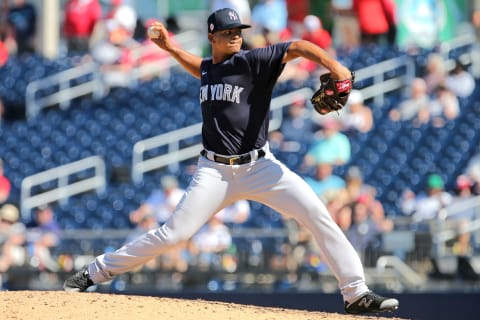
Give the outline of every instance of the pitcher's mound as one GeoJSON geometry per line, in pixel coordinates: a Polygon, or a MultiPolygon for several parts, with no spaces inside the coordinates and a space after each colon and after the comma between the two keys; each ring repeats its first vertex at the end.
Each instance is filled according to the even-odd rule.
{"type": "Polygon", "coordinates": [[[121,295],[97,293],[74,293],[59,291],[2,291],[0,295],[0,319],[31,320],[49,320],[53,319],[78,320],[92,319],[141,320],[165,319],[174,320],[245,320],[249,319],[262,320],[297,320],[338,319],[342,320],[355,319],[396,319],[394,318],[370,317],[349,316],[343,314],[261,307],[219,302],[210,302],[202,300],[192,300],[142,296],[121,295]]]}

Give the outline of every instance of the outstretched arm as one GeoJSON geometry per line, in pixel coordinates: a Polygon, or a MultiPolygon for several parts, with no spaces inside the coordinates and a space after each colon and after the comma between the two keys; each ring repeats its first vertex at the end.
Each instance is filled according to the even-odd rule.
{"type": "Polygon", "coordinates": [[[325,51],[321,48],[314,44],[308,41],[304,40],[295,40],[289,46],[283,59],[283,63],[286,63],[294,59],[301,57],[312,61],[317,64],[321,65],[330,71],[333,79],[346,79],[351,78],[351,73],[349,69],[344,66],[339,62],[333,58],[325,51]]]}
{"type": "Polygon", "coordinates": [[[169,35],[167,30],[163,24],[159,22],[155,22],[151,25],[153,30],[157,31],[159,35],[155,38],[150,38],[156,45],[170,54],[184,69],[195,77],[200,79],[200,67],[202,58],[186,51],[180,48],[175,46],[170,40],[169,35]]]}

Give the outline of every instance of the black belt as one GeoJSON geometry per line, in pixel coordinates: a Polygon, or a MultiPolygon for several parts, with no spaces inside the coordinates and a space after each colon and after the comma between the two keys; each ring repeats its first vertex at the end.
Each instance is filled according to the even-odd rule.
{"type": "MultiPolygon", "coordinates": [[[[252,162],[252,158],[250,154],[251,153],[244,153],[246,154],[225,157],[216,154],[215,153],[213,157],[214,161],[220,163],[230,165],[236,165],[245,164],[251,162],[252,162]]],[[[258,159],[259,159],[265,156],[266,154],[264,150],[258,150],[258,159]]],[[[204,148],[200,153],[200,154],[205,157],[207,156],[207,152],[204,148]]]]}

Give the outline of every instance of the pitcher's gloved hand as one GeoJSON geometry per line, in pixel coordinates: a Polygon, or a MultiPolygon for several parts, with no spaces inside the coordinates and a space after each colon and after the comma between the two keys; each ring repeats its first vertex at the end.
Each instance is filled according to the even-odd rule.
{"type": "Polygon", "coordinates": [[[352,71],[350,79],[336,80],[331,78],[331,73],[327,73],[320,76],[320,80],[321,84],[319,89],[314,93],[311,99],[311,102],[315,110],[319,113],[323,115],[327,114],[333,111],[338,111],[344,107],[352,90],[354,81],[354,74],[352,71]]]}

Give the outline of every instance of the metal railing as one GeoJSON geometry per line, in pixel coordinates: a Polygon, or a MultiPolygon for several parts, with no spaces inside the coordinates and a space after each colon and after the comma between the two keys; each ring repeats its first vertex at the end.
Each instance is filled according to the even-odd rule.
{"type": "Polygon", "coordinates": [[[61,203],[71,196],[93,190],[100,194],[105,192],[106,188],[106,173],[104,160],[98,156],[93,156],[87,158],[38,173],[25,178],[22,182],[21,187],[21,209],[22,219],[28,221],[30,217],[29,214],[31,209],[46,204],[57,201],[61,203]],[[33,188],[49,182],[56,182],[57,186],[47,191],[32,194],[33,188]],[[89,170],[94,169],[93,175],[73,181],[69,179],[72,175],[89,170]]]}
{"type": "MultiPolygon", "coordinates": [[[[41,79],[36,80],[29,83],[26,88],[26,115],[27,119],[33,119],[42,109],[56,105],[63,109],[68,108],[73,99],[89,94],[93,94],[93,99],[99,99],[105,95],[106,91],[106,87],[102,73],[98,64],[93,62],[89,62],[41,79]],[[44,95],[40,97],[42,89],[47,91],[52,88],[56,88],[54,93],[44,95]],[[88,80],[80,82],[81,78],[87,78],[88,80]]],[[[167,57],[163,63],[148,63],[136,67],[128,74],[130,85],[135,85],[139,79],[146,77],[156,76],[160,75],[173,66],[179,64],[171,57],[167,57]]],[[[197,54],[201,54],[201,49],[198,32],[194,31],[187,31],[173,37],[174,41],[190,52],[197,54]]],[[[137,55],[141,54],[142,47],[133,50],[132,54],[137,55]]]]}

